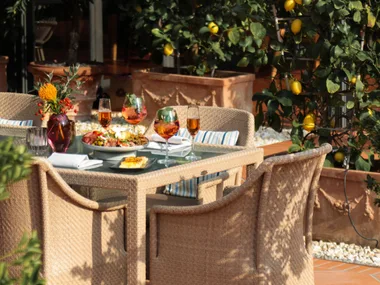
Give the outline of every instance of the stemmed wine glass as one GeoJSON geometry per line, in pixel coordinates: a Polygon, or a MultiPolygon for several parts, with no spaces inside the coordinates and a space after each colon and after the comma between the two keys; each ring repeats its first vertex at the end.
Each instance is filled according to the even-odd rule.
{"type": "Polygon", "coordinates": [[[156,118],[154,122],[154,128],[158,135],[159,135],[166,140],[166,154],[165,159],[158,160],[158,164],[164,164],[167,168],[171,164],[175,164],[175,160],[169,159],[168,156],[168,140],[179,131],[179,124],[178,117],[176,112],[173,108],[169,107],[164,107],[166,108],[159,109],[157,112],[156,118]]]}
{"type": "Polygon", "coordinates": [[[195,161],[201,159],[201,157],[194,154],[194,139],[200,128],[200,122],[199,109],[197,105],[190,105],[189,107],[188,105],[187,116],[187,129],[192,137],[192,140],[191,153],[187,156],[185,158],[190,161],[195,161]]]}
{"type": "Polygon", "coordinates": [[[122,110],[122,114],[124,118],[128,123],[132,125],[136,125],[143,121],[147,115],[147,111],[146,107],[142,98],[138,97],[134,94],[127,94],[124,101],[122,110]]]}
{"type": "Polygon", "coordinates": [[[112,121],[111,110],[111,102],[109,98],[101,98],[99,101],[98,116],[98,120],[101,126],[106,130],[110,125],[112,121]]]}

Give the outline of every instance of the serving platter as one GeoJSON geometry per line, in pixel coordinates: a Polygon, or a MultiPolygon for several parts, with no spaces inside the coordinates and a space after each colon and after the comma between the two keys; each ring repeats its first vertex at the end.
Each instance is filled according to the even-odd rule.
{"type": "Polygon", "coordinates": [[[115,153],[119,153],[135,151],[143,149],[148,145],[149,141],[145,144],[143,145],[139,145],[128,147],[116,147],[98,146],[92,145],[85,143],[82,140],[82,144],[87,148],[94,151],[107,152],[115,153]]]}

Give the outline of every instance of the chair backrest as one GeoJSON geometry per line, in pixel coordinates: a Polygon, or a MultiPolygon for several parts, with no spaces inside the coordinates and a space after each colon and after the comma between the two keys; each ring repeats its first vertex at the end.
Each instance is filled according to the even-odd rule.
{"type": "Polygon", "coordinates": [[[171,284],[277,284],[314,284],[311,248],[311,239],[313,204],[320,174],[326,154],[331,151],[331,145],[323,145],[322,147],[300,153],[274,157],[265,160],[245,183],[221,199],[209,204],[192,207],[152,207],[151,214],[150,274],[152,285],[171,284]]]}
{"type": "MultiPolygon", "coordinates": [[[[199,106],[201,130],[224,131],[230,131],[239,130],[239,137],[237,142],[237,146],[254,147],[254,118],[252,114],[246,111],[237,109],[205,106],[199,106]]],[[[179,118],[180,126],[186,128],[187,122],[187,106],[172,106],[177,112],[179,118]]],[[[148,136],[154,133],[153,121],[146,133],[148,136]]]]}
{"type": "MultiPolygon", "coordinates": [[[[40,117],[35,115],[38,111],[38,97],[30,94],[10,93],[4,92],[0,92],[0,119],[17,120],[21,121],[26,120],[33,120],[33,126],[41,126],[42,122],[41,123],[40,117]]],[[[0,135],[10,135],[24,137],[26,133],[26,131],[29,127],[8,125],[0,124],[0,135]]]]}
{"type": "MultiPolygon", "coordinates": [[[[0,203],[0,257],[14,249],[25,231],[29,233],[36,229],[41,242],[43,254],[43,263],[42,274],[49,284],[125,284],[127,268],[126,237],[125,221],[126,217],[126,209],[125,200],[123,205],[112,203],[98,203],[84,198],[69,187],[49,163],[44,160],[38,160],[32,164],[32,172],[30,178],[10,185],[6,188],[10,193],[10,198],[0,203]]],[[[14,268],[11,272],[12,276],[20,273],[14,268]]]]}

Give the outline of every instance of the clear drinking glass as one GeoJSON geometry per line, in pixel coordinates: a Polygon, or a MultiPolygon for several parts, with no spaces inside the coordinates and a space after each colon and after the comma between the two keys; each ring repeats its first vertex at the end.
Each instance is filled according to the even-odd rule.
{"type": "Polygon", "coordinates": [[[134,126],[138,124],[146,118],[147,114],[147,110],[143,99],[139,97],[138,97],[134,94],[127,94],[124,101],[122,110],[122,114],[126,122],[134,126]]]}
{"type": "Polygon", "coordinates": [[[199,109],[197,105],[190,105],[188,106],[187,115],[187,129],[191,136],[192,136],[192,141],[191,152],[187,157],[186,155],[186,160],[193,161],[195,161],[201,159],[201,157],[194,154],[194,139],[200,128],[200,122],[199,109]]]}
{"type": "Polygon", "coordinates": [[[47,156],[47,154],[49,147],[47,133],[47,128],[39,127],[34,127],[27,129],[26,138],[26,144],[29,152],[36,156],[47,156]]]}
{"type": "Polygon", "coordinates": [[[169,107],[165,107],[157,111],[156,118],[154,124],[154,128],[158,135],[159,135],[166,140],[166,154],[165,159],[158,160],[158,164],[164,164],[167,168],[170,164],[174,164],[176,160],[169,159],[168,154],[168,140],[179,131],[179,124],[178,117],[176,112],[173,108],[169,107]]]}
{"type": "Polygon", "coordinates": [[[101,98],[99,101],[98,116],[98,120],[102,127],[107,130],[107,129],[110,125],[112,121],[111,108],[111,102],[109,98],[101,98]]]}

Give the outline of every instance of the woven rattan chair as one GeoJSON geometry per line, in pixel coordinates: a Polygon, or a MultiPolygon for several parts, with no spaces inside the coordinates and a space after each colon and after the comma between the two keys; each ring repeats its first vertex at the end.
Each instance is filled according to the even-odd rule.
{"type": "MultiPolygon", "coordinates": [[[[33,126],[41,126],[41,121],[39,117],[34,114],[38,111],[38,97],[33,95],[28,94],[10,93],[0,93],[0,118],[4,119],[13,120],[33,120],[33,126]]],[[[0,135],[8,135],[22,137],[26,136],[26,130],[31,127],[21,126],[15,126],[0,124],[0,135]]]]}
{"type": "MultiPolygon", "coordinates": [[[[126,284],[127,267],[126,210],[126,200],[112,203],[98,203],[84,198],[69,187],[46,160],[36,160],[32,166],[32,173],[29,179],[15,183],[7,187],[11,198],[1,203],[0,210],[0,257],[4,255],[16,247],[24,232],[30,232],[37,229],[42,246],[43,256],[43,264],[42,273],[48,284],[60,285],[75,284],[126,284]]],[[[11,274],[19,274],[14,268],[11,274]]]]}
{"type": "MultiPolygon", "coordinates": [[[[252,114],[246,111],[237,109],[205,106],[199,106],[199,109],[201,125],[201,130],[220,131],[239,131],[239,137],[237,142],[237,146],[244,147],[254,147],[254,118],[252,114]]],[[[190,205],[203,204],[216,200],[206,199],[189,199],[163,194],[163,188],[159,188],[155,194],[147,195],[147,209],[156,204],[167,205],[186,205],[187,202],[190,205]]],[[[233,185],[240,185],[242,174],[242,168],[228,170],[228,179],[223,181],[222,186],[233,185]]],[[[171,106],[176,110],[180,124],[180,126],[187,126],[187,110],[188,106],[171,106]]],[[[154,121],[147,130],[146,135],[148,136],[154,133],[154,121]]],[[[217,197],[217,195],[208,190],[208,193],[214,197],[217,197]]],[[[216,179],[215,181],[220,181],[216,179]]]]}
{"type": "Polygon", "coordinates": [[[314,199],[325,156],[331,151],[331,146],[326,144],[319,148],[300,153],[274,157],[265,160],[246,182],[221,199],[209,204],[189,207],[172,207],[156,206],[151,209],[150,218],[150,285],[179,284],[183,285],[264,284],[282,285],[286,284],[299,285],[314,284],[312,252],[312,220],[314,199]]]}

